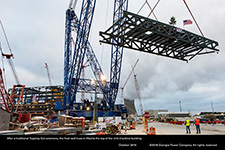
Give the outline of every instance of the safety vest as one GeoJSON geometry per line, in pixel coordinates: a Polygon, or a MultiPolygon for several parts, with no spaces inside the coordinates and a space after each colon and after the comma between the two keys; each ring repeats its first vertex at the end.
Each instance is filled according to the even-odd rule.
{"type": "Polygon", "coordinates": [[[198,119],[196,119],[195,124],[195,125],[199,125],[200,124],[200,120],[198,119]]]}
{"type": "Polygon", "coordinates": [[[190,122],[188,119],[186,120],[185,121],[186,126],[190,126],[190,122]]]}

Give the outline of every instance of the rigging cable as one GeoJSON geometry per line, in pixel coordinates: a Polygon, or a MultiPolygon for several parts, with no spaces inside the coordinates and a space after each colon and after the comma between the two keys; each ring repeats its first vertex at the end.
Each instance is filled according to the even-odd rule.
{"type": "Polygon", "coordinates": [[[153,10],[151,7],[148,1],[146,0],[137,13],[138,14],[139,14],[141,10],[142,10],[145,5],[146,4],[147,4],[151,12],[150,13],[148,16],[149,18],[152,13],[154,17],[158,22],[158,20],[154,12],[155,7],[156,7],[160,0],[158,0],[158,1],[154,7],[153,10]]]}
{"type": "Polygon", "coordinates": [[[143,8],[147,2],[147,0],[146,0],[137,13],[138,15],[143,8]]]}
{"type": "MultiPolygon", "coordinates": [[[[153,8],[152,10],[148,2],[147,3],[149,6],[151,10],[150,15],[149,13],[148,18],[153,12],[154,17],[155,16],[154,11],[157,5],[159,4],[160,0],[158,0],[154,7],[153,8]]],[[[159,20],[155,17],[157,21],[159,20]]],[[[146,0],[146,1],[147,1],[148,0],[146,0]]]]}
{"type": "Polygon", "coordinates": [[[183,1],[186,6],[194,21],[198,29],[203,37],[204,37],[204,35],[199,26],[191,11],[185,0],[183,0],[183,1]]]}

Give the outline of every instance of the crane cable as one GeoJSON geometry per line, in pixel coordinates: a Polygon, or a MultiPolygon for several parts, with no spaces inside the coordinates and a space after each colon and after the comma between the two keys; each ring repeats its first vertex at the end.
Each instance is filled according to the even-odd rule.
{"type": "MultiPolygon", "coordinates": [[[[158,21],[158,20],[155,15],[154,12],[155,9],[158,4],[159,4],[160,0],[158,0],[154,7],[152,8],[154,9],[151,9],[150,4],[147,2],[148,5],[151,10],[150,15],[149,13],[148,18],[153,12],[153,14],[155,17],[157,21],[158,21]]],[[[146,0],[146,1],[147,1],[148,0],[146,0]]]]}
{"type": "Polygon", "coordinates": [[[183,0],[183,1],[187,8],[195,23],[202,36],[204,37],[204,35],[199,26],[197,22],[190,9],[185,0],[183,0]]]}
{"type": "Polygon", "coordinates": [[[153,10],[148,1],[148,0],[146,0],[137,13],[138,15],[140,12],[146,4],[147,4],[150,10],[150,12],[148,16],[149,18],[152,13],[154,17],[158,22],[158,20],[154,12],[154,10],[158,4],[160,0],[158,0],[154,7],[153,6],[153,10]]]}

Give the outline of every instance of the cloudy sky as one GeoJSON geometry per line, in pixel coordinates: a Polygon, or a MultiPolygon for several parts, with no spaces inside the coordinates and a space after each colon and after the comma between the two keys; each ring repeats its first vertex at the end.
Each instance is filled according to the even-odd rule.
{"type": "MultiPolygon", "coordinates": [[[[179,111],[179,100],[182,104],[182,111],[189,111],[193,114],[203,111],[211,111],[211,101],[215,111],[225,111],[225,54],[223,50],[225,48],[224,37],[225,30],[224,26],[225,22],[225,0],[186,0],[189,5],[205,36],[219,42],[220,53],[196,57],[188,63],[180,61],[149,54],[132,51],[128,49],[124,49],[124,55],[121,79],[121,85],[124,83],[131,69],[131,65],[138,59],[140,60],[135,70],[139,84],[144,109],[169,109],[169,111],[179,111]]],[[[63,85],[64,37],[65,12],[68,6],[70,0],[22,0],[18,1],[14,0],[0,0],[0,16],[6,31],[15,58],[14,63],[20,79],[21,83],[27,86],[32,86],[49,85],[44,63],[47,62],[52,76],[53,84],[58,85],[63,85]]],[[[92,28],[89,39],[93,47],[105,74],[109,79],[110,57],[110,45],[99,45],[99,31],[105,31],[112,23],[113,0],[97,0],[95,13],[92,28]]],[[[159,4],[155,9],[155,13],[159,21],[167,23],[172,16],[176,17],[178,27],[183,28],[182,20],[192,19],[186,8],[182,0],[161,0],[159,4]]],[[[133,77],[131,77],[125,89],[125,98],[133,99],[137,98],[133,77]]],[[[136,13],[146,0],[129,0],[129,11],[136,13]]],[[[10,69],[5,59],[5,65],[7,81],[7,88],[11,87],[15,82],[10,69]]],[[[200,34],[195,24],[185,26],[185,29],[195,33],[200,34]]],[[[2,31],[0,31],[0,39],[2,47],[5,53],[8,52],[5,40],[4,40],[2,31]]],[[[140,13],[142,16],[147,16],[150,11],[146,5],[140,13]]],[[[86,78],[93,78],[90,68],[86,68],[85,73],[86,78]]],[[[76,13],[79,14],[81,4],[81,0],[79,0],[76,9],[76,13]]],[[[149,0],[149,3],[153,6],[157,0],[149,0]]],[[[119,93],[117,102],[121,101],[119,93]]],[[[138,108],[138,100],[136,104],[138,108]]]]}

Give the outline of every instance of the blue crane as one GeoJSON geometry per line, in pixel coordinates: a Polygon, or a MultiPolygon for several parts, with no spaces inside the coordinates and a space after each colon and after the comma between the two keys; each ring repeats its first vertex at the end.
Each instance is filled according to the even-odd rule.
{"type": "Polygon", "coordinates": [[[64,72],[64,94],[65,92],[64,99],[64,108],[67,107],[72,107],[74,101],[76,101],[76,94],[81,73],[81,71],[88,43],[88,40],[94,12],[96,1],[97,0],[83,0],[80,15],[79,21],[75,20],[76,16],[74,11],[73,11],[76,5],[77,1],[78,0],[72,1],[74,0],[71,0],[69,7],[69,8],[66,12],[66,26],[65,45],[64,72]],[[74,51],[72,51],[72,26],[73,24],[76,29],[77,26],[76,38],[75,42],[74,51]]]}
{"type": "MultiPolygon", "coordinates": [[[[119,89],[119,85],[121,70],[122,65],[123,47],[118,46],[114,45],[112,45],[111,50],[111,62],[110,79],[110,84],[109,99],[108,105],[109,103],[110,108],[112,108],[116,100],[117,94],[119,89]]],[[[114,0],[114,5],[113,20],[113,24],[119,20],[123,15],[123,11],[128,9],[128,0],[114,0]]],[[[116,32],[121,32],[120,29],[116,32]]],[[[114,43],[114,40],[112,40],[112,43],[114,43]]]]}
{"type": "MultiPolygon", "coordinates": [[[[85,91],[89,91],[94,87],[90,84],[90,80],[86,79],[80,79],[81,70],[84,58],[85,55],[90,65],[95,77],[98,84],[98,89],[101,89],[101,91],[98,90],[99,93],[103,93],[106,101],[109,107],[113,108],[116,98],[118,90],[122,60],[123,48],[117,46],[113,46],[111,50],[112,52],[111,66],[110,75],[110,82],[106,82],[103,86],[103,82],[101,78],[104,74],[99,63],[92,47],[88,40],[89,33],[94,11],[96,0],[83,0],[81,9],[80,20],[77,16],[74,11],[75,7],[77,3],[77,0],[71,0],[69,6],[68,10],[66,12],[65,37],[65,44],[64,75],[64,89],[65,93],[64,98],[64,108],[68,107],[72,107],[74,101],[76,103],[76,93],[81,89],[85,89],[85,91]],[[72,51],[73,44],[72,39],[72,32],[75,31],[76,35],[76,39],[74,52],[72,56],[73,49],[72,51]],[[87,83],[85,84],[79,84],[81,83],[87,83]]],[[[123,10],[127,10],[128,0],[115,0],[114,4],[113,23],[120,19],[122,16],[123,10]]]]}

